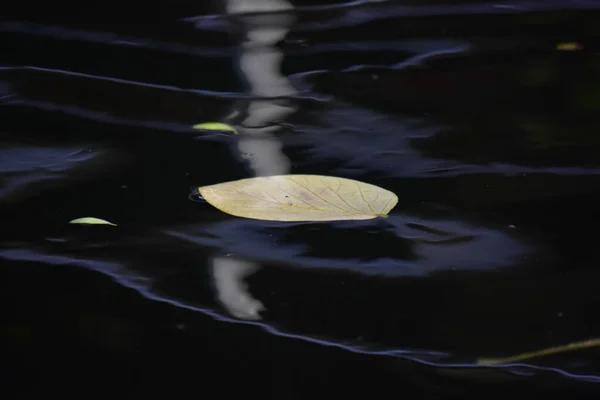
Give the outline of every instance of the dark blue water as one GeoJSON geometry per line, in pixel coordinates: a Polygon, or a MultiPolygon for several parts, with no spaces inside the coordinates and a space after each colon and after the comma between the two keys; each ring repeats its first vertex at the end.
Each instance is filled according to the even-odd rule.
{"type": "Polygon", "coordinates": [[[477,365],[478,358],[504,357],[599,337],[600,273],[596,226],[600,210],[600,5],[594,1],[540,1],[496,3],[469,1],[366,1],[346,2],[230,0],[221,2],[139,4],[22,4],[3,13],[0,22],[0,265],[3,306],[1,387],[6,396],[98,392],[142,396],[156,393],[210,398],[238,394],[277,399],[326,398],[349,395],[435,399],[515,395],[596,397],[600,380],[597,347],[488,367],[477,365]],[[249,177],[284,173],[306,173],[345,177],[378,185],[396,193],[400,200],[388,219],[321,223],[282,223],[235,218],[188,196],[195,187],[249,177]],[[191,129],[193,124],[220,121],[236,127],[239,135],[191,129]],[[118,227],[68,224],[72,219],[89,216],[106,219],[118,227]]]}

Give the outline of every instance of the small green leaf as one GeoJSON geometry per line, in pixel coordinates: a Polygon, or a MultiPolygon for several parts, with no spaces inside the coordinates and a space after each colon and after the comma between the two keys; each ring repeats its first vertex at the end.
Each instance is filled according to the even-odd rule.
{"type": "Polygon", "coordinates": [[[118,226],[115,224],[105,220],[92,217],[84,217],[82,218],[78,218],[70,221],[69,223],[74,224],[94,224],[105,225],[118,226]]]}
{"type": "Polygon", "coordinates": [[[217,122],[205,122],[207,123],[202,123],[193,125],[193,129],[209,130],[222,131],[226,131],[231,132],[237,135],[237,131],[232,127],[226,124],[217,122]]]}

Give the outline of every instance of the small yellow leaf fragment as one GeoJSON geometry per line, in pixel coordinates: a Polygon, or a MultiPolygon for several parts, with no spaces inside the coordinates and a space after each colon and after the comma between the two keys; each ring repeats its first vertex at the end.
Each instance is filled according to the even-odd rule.
{"type": "Polygon", "coordinates": [[[85,217],[81,218],[78,218],[70,221],[69,223],[72,224],[91,224],[106,225],[117,226],[117,225],[108,221],[102,219],[91,217],[85,217]]]}
{"type": "Polygon", "coordinates": [[[229,125],[223,123],[215,122],[205,122],[207,123],[202,123],[193,125],[193,129],[209,130],[220,131],[224,131],[233,132],[231,133],[237,134],[237,132],[234,128],[229,125]]]}
{"type": "Polygon", "coordinates": [[[374,185],[350,179],[327,176],[291,174],[250,178],[201,187],[197,190],[206,201],[218,209],[228,214],[245,218],[275,221],[322,221],[345,220],[363,220],[386,216],[397,203],[398,199],[394,193],[374,185]]]}
{"type": "Polygon", "coordinates": [[[565,42],[561,43],[558,43],[556,47],[557,51],[573,51],[582,50],[583,48],[584,47],[580,44],[575,42],[565,42]]]}
{"type": "Polygon", "coordinates": [[[520,361],[528,359],[546,356],[571,351],[573,351],[600,346],[600,338],[596,338],[572,343],[564,345],[526,353],[522,353],[517,355],[504,358],[482,358],[477,360],[477,364],[485,364],[489,365],[506,364],[520,361]]]}

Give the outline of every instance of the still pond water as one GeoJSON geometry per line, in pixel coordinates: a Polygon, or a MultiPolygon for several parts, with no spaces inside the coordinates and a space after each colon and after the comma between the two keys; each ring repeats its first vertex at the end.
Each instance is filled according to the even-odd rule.
{"type": "Polygon", "coordinates": [[[373,398],[462,398],[468,395],[592,395],[600,391],[599,349],[592,347],[482,367],[479,358],[501,358],[600,337],[600,255],[595,224],[600,216],[600,16],[593,1],[549,1],[493,4],[468,1],[363,1],[347,2],[228,0],[220,2],[172,2],[130,9],[117,2],[73,5],[47,4],[3,13],[1,22],[0,93],[0,269],[4,307],[2,392],[14,395],[108,390],[120,394],[183,393],[206,399],[241,393],[276,399],[297,399],[355,395],[373,398]],[[304,173],[346,177],[374,184],[395,192],[400,200],[387,219],[323,223],[281,223],[234,218],[189,195],[193,188],[247,177],[291,173],[304,173]],[[223,122],[234,126],[240,134],[191,129],[200,122],[223,122]],[[118,226],[70,225],[70,220],[87,216],[107,219],[118,226]]]}

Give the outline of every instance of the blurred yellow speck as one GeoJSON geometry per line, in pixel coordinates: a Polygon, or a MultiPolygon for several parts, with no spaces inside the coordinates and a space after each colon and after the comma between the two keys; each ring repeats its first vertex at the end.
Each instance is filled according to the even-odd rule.
{"type": "Polygon", "coordinates": [[[561,43],[558,43],[556,47],[557,51],[573,51],[582,50],[583,48],[584,47],[580,44],[575,42],[565,42],[561,43]]]}

